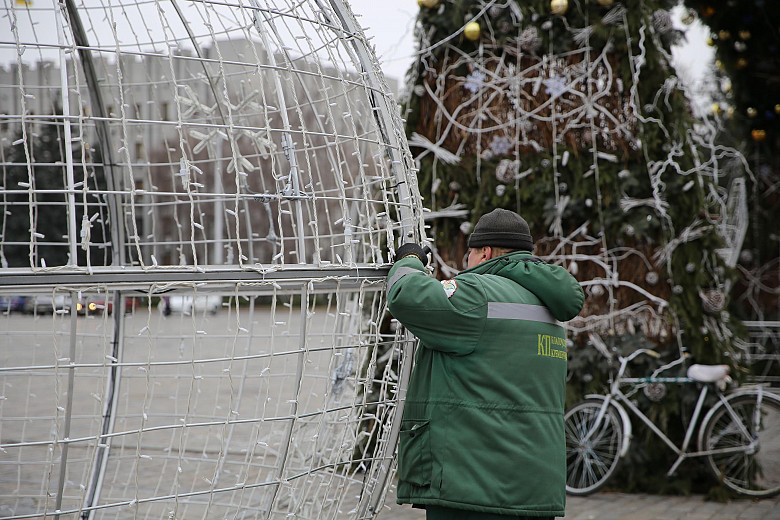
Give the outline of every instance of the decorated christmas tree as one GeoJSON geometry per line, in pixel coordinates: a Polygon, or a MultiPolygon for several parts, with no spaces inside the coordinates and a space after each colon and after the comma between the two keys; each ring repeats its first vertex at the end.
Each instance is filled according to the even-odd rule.
{"type": "MultiPolygon", "coordinates": [[[[710,29],[708,44],[716,49],[717,68],[721,77],[718,96],[711,109],[722,118],[724,131],[721,140],[741,148],[752,171],[746,180],[750,221],[739,263],[740,279],[735,285],[733,308],[745,319],[767,322],[780,320],[780,235],[777,223],[780,216],[780,155],[776,153],[780,146],[780,2],[761,0],[737,2],[729,0],[686,0],[686,17],[696,17],[710,29]]],[[[780,375],[774,365],[774,376],[780,375]]]]}
{"type": "MultiPolygon", "coordinates": [[[[607,378],[609,352],[629,352],[646,345],[661,352],[665,364],[685,356],[698,363],[734,363],[735,321],[727,310],[728,297],[748,220],[745,204],[744,162],[736,150],[716,144],[717,124],[693,116],[691,98],[671,64],[671,47],[685,39],[684,24],[675,24],[670,10],[678,4],[672,0],[639,0],[623,3],[612,0],[421,0],[418,20],[419,60],[410,71],[406,117],[408,137],[418,164],[421,192],[429,209],[439,275],[446,278],[460,268],[469,229],[482,214],[498,206],[516,211],[529,220],[539,256],[567,267],[586,289],[586,305],[579,318],[569,323],[570,404],[584,393],[601,390],[607,378]]],[[[641,396],[649,413],[672,431],[679,426],[679,397],[641,396]]],[[[647,445],[644,457],[654,458],[652,445],[647,445]]],[[[674,370],[678,375],[686,364],[678,364],[674,370]]]]}

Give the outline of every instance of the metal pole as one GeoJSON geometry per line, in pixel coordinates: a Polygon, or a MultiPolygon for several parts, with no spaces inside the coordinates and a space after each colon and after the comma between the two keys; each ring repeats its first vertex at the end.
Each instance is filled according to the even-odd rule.
{"type": "MultiPolygon", "coordinates": [[[[265,28],[260,22],[259,18],[255,16],[255,27],[260,35],[272,66],[271,70],[276,89],[277,98],[279,102],[279,110],[283,125],[283,132],[281,136],[283,150],[290,166],[290,170],[286,194],[293,197],[292,203],[294,207],[297,233],[297,263],[301,264],[306,262],[305,237],[302,209],[302,204],[299,177],[299,170],[295,153],[295,144],[292,137],[292,130],[287,113],[287,106],[279,71],[265,28]]],[[[267,12],[260,7],[257,0],[253,0],[253,4],[263,15],[267,24],[274,30],[272,21],[268,19],[267,12]]]]}
{"type": "MultiPolygon", "coordinates": [[[[76,240],[77,232],[75,205],[75,186],[72,151],[72,142],[67,71],[67,61],[65,55],[64,18],[61,10],[65,9],[64,5],[55,4],[54,9],[55,13],[59,48],[63,127],[64,133],[63,151],[66,168],[66,181],[67,221],[69,246],[68,265],[78,265],[76,240]]],[[[77,292],[70,292],[70,344],[68,374],[68,390],[63,433],[63,442],[60,460],[60,469],[55,511],[61,511],[65,484],[67,476],[67,468],[70,432],[72,422],[77,332],[77,292]]],[[[55,518],[59,519],[60,515],[56,513],[55,518]]]]}
{"type": "Polygon", "coordinates": [[[279,466],[277,474],[277,482],[273,483],[274,488],[273,493],[265,519],[269,520],[276,500],[281,483],[284,479],[284,472],[286,468],[289,451],[292,440],[292,435],[295,424],[297,420],[298,404],[300,397],[300,392],[307,349],[307,325],[308,315],[307,311],[308,297],[308,284],[304,284],[301,289],[301,317],[298,359],[295,382],[295,396],[291,403],[291,408],[290,412],[291,418],[286,433],[286,442],[279,456],[279,466]]]}
{"type": "MultiPolygon", "coordinates": [[[[77,292],[71,292],[70,315],[70,347],[68,361],[68,385],[67,402],[65,412],[65,419],[62,438],[63,442],[60,460],[60,469],[55,511],[61,511],[64,488],[66,480],[70,433],[71,427],[73,408],[73,400],[75,379],[77,329],[77,292]]],[[[59,519],[60,515],[55,513],[55,519],[59,519]]]]}
{"type": "MultiPolygon", "coordinates": [[[[115,161],[110,131],[107,120],[107,116],[98,79],[85,30],[81,22],[74,0],[64,0],[66,12],[74,43],[77,47],[88,88],[99,148],[101,152],[101,157],[108,189],[112,193],[121,187],[121,179],[114,167],[115,161]]],[[[112,264],[116,266],[125,265],[125,231],[124,224],[123,203],[121,195],[113,194],[107,197],[109,208],[111,226],[112,264]]]]}
{"type": "Polygon", "coordinates": [[[125,298],[120,291],[110,291],[114,299],[114,320],[115,326],[109,375],[106,385],[106,403],[103,415],[103,422],[101,432],[101,436],[98,441],[95,461],[91,475],[91,479],[84,505],[85,510],[81,516],[84,520],[94,518],[95,512],[94,508],[98,503],[108,461],[111,441],[104,436],[113,431],[115,420],[115,415],[119,397],[119,391],[121,379],[121,368],[119,364],[122,358],[124,331],[124,314],[125,298]]]}
{"type": "Polygon", "coordinates": [[[224,160],[222,151],[224,138],[219,134],[217,134],[216,145],[216,153],[211,155],[214,157],[214,192],[215,196],[214,201],[213,234],[214,238],[213,250],[210,264],[222,265],[224,262],[224,235],[225,211],[223,195],[222,169],[224,160]]]}
{"type": "Polygon", "coordinates": [[[64,141],[63,146],[63,152],[66,169],[66,181],[67,223],[69,243],[69,256],[68,265],[77,265],[77,244],[76,239],[78,235],[76,219],[75,194],[75,185],[73,163],[71,123],[70,119],[68,71],[65,49],[64,27],[64,18],[61,11],[65,7],[60,4],[56,4],[54,10],[55,11],[60,63],[60,86],[62,102],[63,134],[64,141]]]}

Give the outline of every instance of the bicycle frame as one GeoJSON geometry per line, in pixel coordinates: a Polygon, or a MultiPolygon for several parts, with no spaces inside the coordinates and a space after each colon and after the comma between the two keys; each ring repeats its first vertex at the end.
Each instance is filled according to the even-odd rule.
{"type": "MultiPolygon", "coordinates": [[[[744,447],[725,448],[717,450],[689,451],[690,443],[698,425],[704,403],[712,384],[703,384],[695,407],[685,432],[683,443],[679,447],[655,425],[631,400],[621,389],[620,386],[648,383],[667,383],[692,384],[698,382],[688,377],[662,377],[622,378],[629,361],[643,353],[657,353],[641,348],[625,358],[620,357],[620,368],[610,384],[610,391],[605,395],[589,395],[588,398],[598,398],[603,400],[599,413],[593,426],[584,439],[589,439],[599,428],[609,406],[615,406],[624,422],[623,446],[619,456],[624,456],[628,448],[631,434],[631,419],[625,408],[632,412],[678,456],[666,475],[672,476],[684,459],[715,454],[746,451],[744,447]]],[[[740,427],[743,434],[751,443],[748,449],[754,449],[755,440],[746,429],[724,395],[716,387],[715,391],[718,399],[740,427]]],[[[716,406],[712,406],[701,424],[705,424],[716,406]]],[[[762,388],[758,387],[758,399],[759,406],[762,398],[762,388]]],[[[758,424],[759,417],[753,417],[754,424],[758,424]]]]}

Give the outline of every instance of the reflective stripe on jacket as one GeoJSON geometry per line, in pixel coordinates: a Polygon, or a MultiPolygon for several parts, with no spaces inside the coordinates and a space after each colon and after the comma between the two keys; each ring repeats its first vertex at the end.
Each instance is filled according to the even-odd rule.
{"type": "Polygon", "coordinates": [[[420,259],[410,256],[397,261],[388,276],[388,301],[391,314],[420,339],[407,395],[399,442],[398,503],[427,504],[514,516],[563,516],[565,511],[565,445],[563,423],[567,351],[565,333],[559,322],[573,318],[581,310],[585,297],[579,284],[564,268],[543,263],[526,252],[504,255],[462,272],[452,280],[440,282],[426,275],[420,259]]]}

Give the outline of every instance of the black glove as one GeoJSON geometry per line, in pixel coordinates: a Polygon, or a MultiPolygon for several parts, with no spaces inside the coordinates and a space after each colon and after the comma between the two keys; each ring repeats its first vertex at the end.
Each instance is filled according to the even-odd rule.
{"type": "Polygon", "coordinates": [[[424,248],[417,244],[412,242],[401,245],[395,252],[396,261],[406,256],[413,255],[418,257],[425,267],[428,263],[428,254],[432,250],[427,246],[424,248]]]}

